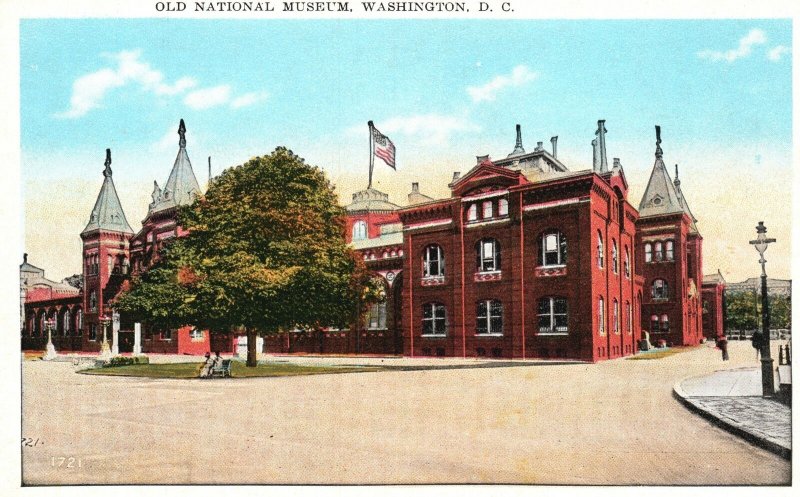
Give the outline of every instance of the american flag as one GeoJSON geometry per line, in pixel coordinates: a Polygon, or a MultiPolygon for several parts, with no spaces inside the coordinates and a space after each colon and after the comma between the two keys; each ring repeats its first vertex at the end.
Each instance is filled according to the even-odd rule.
{"type": "Polygon", "coordinates": [[[388,137],[384,135],[373,126],[372,129],[372,133],[374,145],[374,155],[383,160],[386,164],[396,170],[395,158],[396,150],[394,144],[388,137]]]}

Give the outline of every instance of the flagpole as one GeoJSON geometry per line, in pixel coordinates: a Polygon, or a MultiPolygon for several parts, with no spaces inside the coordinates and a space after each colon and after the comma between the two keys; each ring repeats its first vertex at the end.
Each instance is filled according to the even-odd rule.
{"type": "Polygon", "coordinates": [[[370,143],[369,148],[369,180],[368,189],[371,189],[372,185],[372,179],[374,163],[373,140],[374,135],[373,132],[373,121],[368,121],[370,143]]]}

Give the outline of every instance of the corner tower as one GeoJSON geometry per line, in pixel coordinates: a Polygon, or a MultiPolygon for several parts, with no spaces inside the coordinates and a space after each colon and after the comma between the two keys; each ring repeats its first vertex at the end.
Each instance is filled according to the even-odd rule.
{"type": "Polygon", "coordinates": [[[652,344],[661,341],[674,345],[694,345],[699,343],[702,337],[702,307],[700,291],[702,284],[702,240],[686,200],[681,191],[676,169],[676,180],[672,181],[665,166],[661,146],[660,126],[656,126],[656,140],[655,161],[651,175],[639,206],[639,218],[636,231],[637,263],[644,277],[644,293],[642,303],[642,329],[648,332],[652,344]]]}
{"type": "Polygon", "coordinates": [[[102,331],[99,318],[103,316],[109,300],[115,296],[128,272],[130,256],[129,249],[129,242],[133,232],[126,218],[112,179],[111,158],[110,149],[106,149],[105,167],[103,171],[104,179],[88,223],[80,235],[83,242],[83,280],[84,338],[88,343],[84,344],[83,350],[99,350],[102,331]]]}

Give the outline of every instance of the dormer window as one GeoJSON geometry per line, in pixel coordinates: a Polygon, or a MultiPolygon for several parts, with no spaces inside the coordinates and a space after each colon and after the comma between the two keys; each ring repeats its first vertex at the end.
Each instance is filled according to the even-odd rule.
{"type": "Polygon", "coordinates": [[[353,223],[352,234],[352,239],[356,240],[367,239],[367,225],[365,221],[360,220],[353,223]]]}

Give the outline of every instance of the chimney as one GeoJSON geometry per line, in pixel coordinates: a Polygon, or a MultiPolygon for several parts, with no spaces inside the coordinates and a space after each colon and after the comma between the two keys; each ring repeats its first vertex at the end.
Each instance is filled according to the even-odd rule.
{"type": "Polygon", "coordinates": [[[606,152],[605,135],[607,131],[605,127],[605,120],[598,120],[598,128],[596,134],[598,137],[599,159],[599,172],[606,172],[608,169],[606,152]]]}
{"type": "Polygon", "coordinates": [[[619,169],[620,167],[621,169],[621,163],[619,158],[613,158],[613,168],[619,169]]]}
{"type": "Polygon", "coordinates": [[[476,156],[477,162],[478,165],[485,161],[489,159],[489,155],[482,155],[480,156],[476,156]]]}
{"type": "Polygon", "coordinates": [[[552,154],[554,158],[557,158],[557,144],[558,136],[554,136],[550,139],[552,146],[552,154]]]}
{"type": "Polygon", "coordinates": [[[27,263],[28,255],[27,253],[24,253],[23,258],[23,263],[27,263]]]}
{"type": "Polygon", "coordinates": [[[597,139],[592,139],[591,143],[593,150],[593,169],[594,171],[598,171],[599,167],[599,159],[598,152],[597,139]]]}
{"type": "Polygon", "coordinates": [[[539,141],[538,143],[537,141],[537,146],[535,150],[536,151],[543,151],[543,142],[539,141]]]}
{"type": "Polygon", "coordinates": [[[460,173],[459,171],[455,171],[453,174],[453,176],[452,181],[454,182],[459,179],[460,175],[460,173]]]}
{"type": "Polygon", "coordinates": [[[411,188],[412,193],[419,193],[419,183],[417,182],[412,182],[412,190],[411,188]]]}

